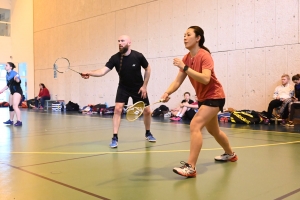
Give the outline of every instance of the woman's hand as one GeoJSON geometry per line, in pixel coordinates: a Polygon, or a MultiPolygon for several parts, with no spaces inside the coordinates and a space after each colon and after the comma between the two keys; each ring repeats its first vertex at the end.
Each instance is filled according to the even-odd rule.
{"type": "Polygon", "coordinates": [[[19,74],[18,73],[15,77],[14,75],[14,80],[17,82],[21,81],[20,80],[19,74]]]}
{"type": "Polygon", "coordinates": [[[185,65],[181,59],[179,58],[174,58],[173,61],[173,65],[178,67],[179,69],[183,69],[185,65]]]}
{"type": "Polygon", "coordinates": [[[161,97],[160,100],[162,102],[168,102],[170,99],[169,94],[165,92],[161,97]]]}

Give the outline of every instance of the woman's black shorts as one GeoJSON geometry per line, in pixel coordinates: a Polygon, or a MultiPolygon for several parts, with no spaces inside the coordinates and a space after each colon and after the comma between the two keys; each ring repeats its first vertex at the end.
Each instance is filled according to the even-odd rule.
{"type": "Polygon", "coordinates": [[[12,96],[14,93],[19,93],[22,97],[23,93],[22,88],[21,87],[13,86],[14,87],[10,87],[10,92],[12,96]]]}
{"type": "Polygon", "coordinates": [[[225,99],[207,99],[202,102],[198,102],[199,108],[200,110],[201,105],[204,105],[212,107],[219,107],[219,109],[222,113],[223,112],[223,108],[225,104],[225,99]]]}

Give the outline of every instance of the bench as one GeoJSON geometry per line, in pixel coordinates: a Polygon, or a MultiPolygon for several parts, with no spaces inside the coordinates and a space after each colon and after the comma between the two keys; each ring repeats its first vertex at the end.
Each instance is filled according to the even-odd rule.
{"type": "Polygon", "coordinates": [[[52,104],[56,102],[61,102],[59,103],[63,102],[64,104],[64,100],[45,100],[45,102],[44,109],[48,110],[50,106],[50,108],[52,108],[52,104]]]}

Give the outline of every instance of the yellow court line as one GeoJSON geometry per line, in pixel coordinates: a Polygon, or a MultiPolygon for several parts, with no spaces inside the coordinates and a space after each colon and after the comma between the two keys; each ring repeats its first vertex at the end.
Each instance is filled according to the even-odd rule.
{"type": "MultiPolygon", "coordinates": [[[[89,155],[108,154],[136,154],[155,153],[168,153],[185,152],[189,152],[189,150],[162,150],[160,151],[145,151],[125,152],[0,152],[0,154],[47,154],[66,155],[89,155]]],[[[267,144],[257,145],[248,146],[232,147],[234,149],[242,149],[253,148],[264,147],[275,146],[293,144],[300,143],[300,140],[297,141],[280,143],[267,144]]],[[[202,151],[207,151],[222,150],[222,148],[212,148],[208,149],[202,149],[202,151]]]]}

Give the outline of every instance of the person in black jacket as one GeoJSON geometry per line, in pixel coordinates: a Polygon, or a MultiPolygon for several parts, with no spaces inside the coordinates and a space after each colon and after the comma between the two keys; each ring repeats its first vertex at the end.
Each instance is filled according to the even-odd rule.
{"type": "Polygon", "coordinates": [[[300,74],[297,74],[292,77],[292,81],[295,83],[294,90],[294,96],[291,98],[293,99],[291,103],[289,105],[289,122],[285,125],[288,126],[293,127],[294,125],[293,121],[294,117],[295,109],[296,109],[300,108],[300,78],[300,74]]]}

